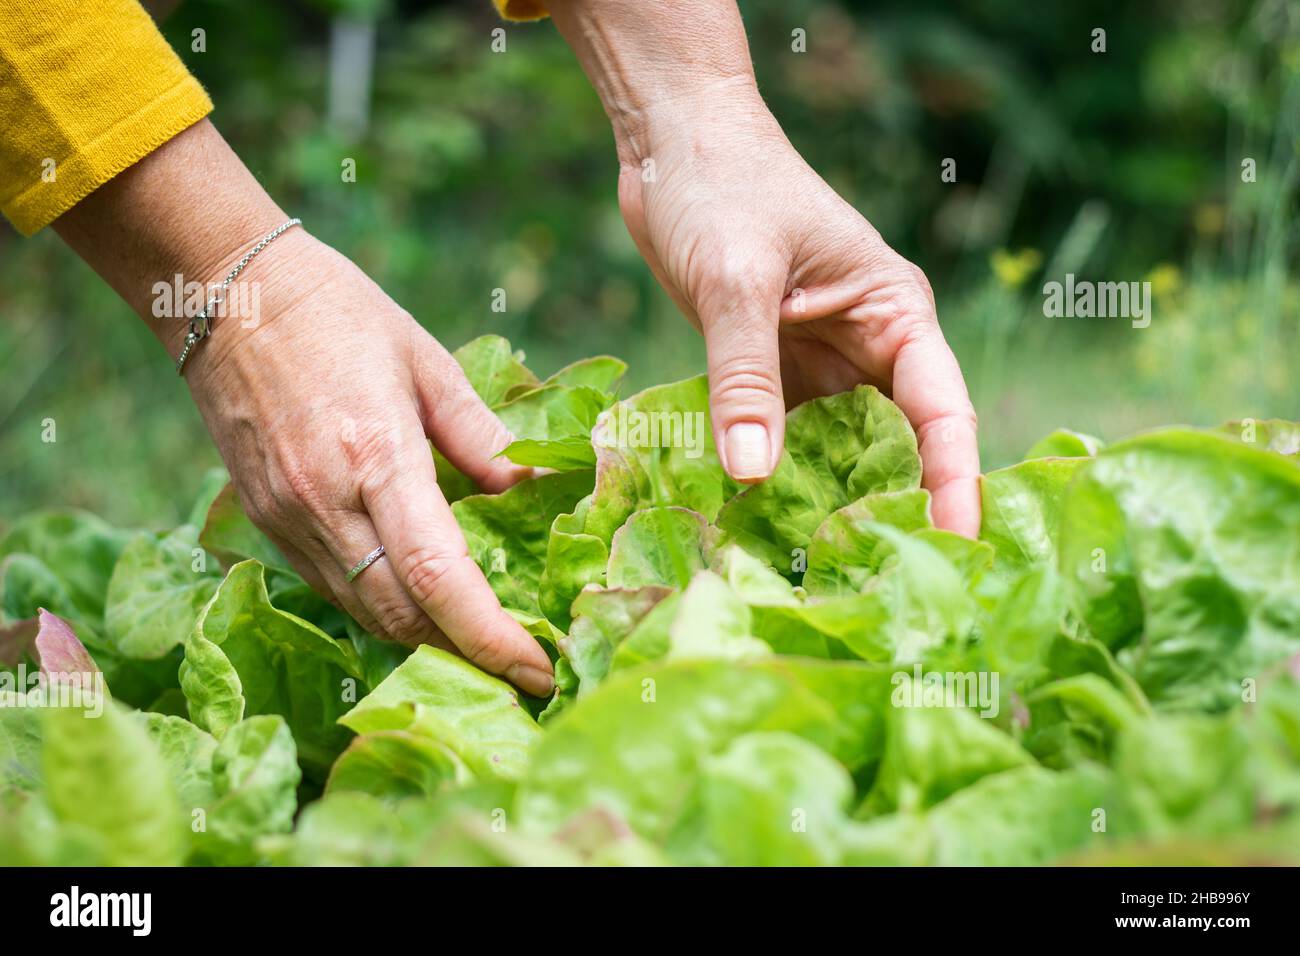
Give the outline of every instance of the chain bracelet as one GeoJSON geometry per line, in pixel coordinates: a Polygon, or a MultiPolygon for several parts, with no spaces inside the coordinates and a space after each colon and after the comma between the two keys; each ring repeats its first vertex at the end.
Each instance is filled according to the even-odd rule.
{"type": "Polygon", "coordinates": [[[176,370],[178,375],[182,375],[187,360],[197,345],[211,334],[212,326],[212,313],[224,298],[225,291],[240,274],[253,258],[283,233],[294,226],[302,224],[300,218],[293,218],[284,223],[265,236],[238,261],[209,300],[202,311],[190,319],[188,332],[181,351],[176,360],[176,370]]]}

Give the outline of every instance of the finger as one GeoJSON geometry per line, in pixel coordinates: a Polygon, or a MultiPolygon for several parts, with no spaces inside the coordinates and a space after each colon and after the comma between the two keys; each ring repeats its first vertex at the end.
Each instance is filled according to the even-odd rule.
{"type": "MultiPolygon", "coordinates": [[[[432,458],[424,455],[409,456],[395,455],[393,465],[362,481],[361,498],[402,587],[468,659],[485,670],[504,676],[529,693],[544,696],[554,687],[549,658],[534,639],[502,609],[478,565],[469,557],[466,542],[436,481],[432,458]]],[[[413,427],[398,436],[401,448],[422,442],[423,438],[413,427]]]]}
{"type": "Polygon", "coordinates": [[[325,562],[336,574],[341,587],[353,601],[359,602],[367,615],[377,623],[379,635],[409,647],[428,644],[452,651],[454,646],[403,588],[386,554],[361,571],[350,583],[345,574],[376,547],[380,539],[374,524],[366,514],[339,511],[332,514],[322,536],[322,543],[329,551],[325,562]]]}
{"type": "Polygon", "coordinates": [[[976,417],[958,364],[936,322],[918,322],[903,337],[894,363],[893,398],[916,430],[923,469],[922,484],[931,494],[935,525],[973,538],[978,536],[980,525],[979,462],[976,417]]]}
{"type": "Polygon", "coordinates": [[[705,299],[699,310],[706,340],[711,418],[719,456],[726,472],[739,482],[756,483],[770,476],[780,458],[784,440],[785,410],[780,374],[781,364],[778,340],[778,311],[781,296],[774,289],[769,295],[762,289],[741,289],[733,285],[733,292],[705,299]]]}
{"type": "Polygon", "coordinates": [[[426,434],[455,467],[468,476],[485,492],[496,493],[533,474],[532,469],[517,465],[505,458],[496,456],[514,440],[514,436],[474,391],[459,364],[433,337],[420,330],[416,344],[415,379],[426,434]]]}

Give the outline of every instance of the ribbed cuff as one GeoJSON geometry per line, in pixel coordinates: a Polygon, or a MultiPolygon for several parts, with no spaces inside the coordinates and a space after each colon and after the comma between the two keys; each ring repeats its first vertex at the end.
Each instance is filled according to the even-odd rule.
{"type": "Polygon", "coordinates": [[[39,181],[13,198],[3,209],[3,213],[23,235],[29,236],[50,223],[99,187],[210,113],[214,105],[195,77],[187,76],[174,86],[110,128],[74,154],[58,160],[53,182],[39,181]]]}

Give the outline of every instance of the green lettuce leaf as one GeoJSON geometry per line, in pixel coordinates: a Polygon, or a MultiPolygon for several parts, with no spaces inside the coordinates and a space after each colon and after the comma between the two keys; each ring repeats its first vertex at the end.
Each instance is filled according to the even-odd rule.
{"type": "Polygon", "coordinates": [[[167,656],[184,643],[201,610],[214,594],[221,579],[218,568],[206,568],[206,558],[198,548],[197,534],[192,526],[184,525],[170,533],[162,535],[141,534],[133,539],[122,552],[108,585],[105,618],[106,637],[124,657],[153,660],[167,656]]]}
{"type": "Polygon", "coordinates": [[[39,608],[46,608],[66,619],[77,622],[82,628],[90,628],[91,624],[71,596],[64,582],[39,559],[29,553],[12,554],[0,561],[0,621],[11,623],[33,620],[39,608]]]}
{"type": "Polygon", "coordinates": [[[1104,446],[1104,442],[1091,435],[1066,429],[1057,429],[1034,444],[1024,456],[1025,460],[1049,457],[1094,457],[1104,446]]]}
{"type": "Polygon", "coordinates": [[[1112,650],[1154,702],[1183,709],[1224,709],[1241,701],[1246,681],[1261,679],[1268,668],[1300,651],[1300,471],[1287,459],[1207,433],[1169,429],[1113,445],[1088,464],[1068,493],[1062,534],[1061,565],[1079,610],[1092,634],[1112,650]]]}
{"type": "MultiPolygon", "coordinates": [[[[520,394],[493,407],[494,413],[501,419],[516,438],[542,440],[580,437],[590,442],[590,436],[599,415],[612,401],[604,392],[585,386],[572,386],[549,384],[520,394]]],[[[595,465],[594,450],[590,456],[590,467],[595,465]]]]}
{"type": "MultiPolygon", "coordinates": [[[[911,813],[927,810],[986,776],[1034,763],[1032,757],[992,722],[963,707],[917,707],[896,705],[888,713],[888,734],[884,757],[872,790],[860,811],[863,816],[899,811],[911,813]]],[[[902,674],[905,680],[895,686],[899,701],[909,700],[912,678],[902,674]]]]}
{"type": "Polygon", "coordinates": [[[1271,451],[1281,455],[1294,458],[1300,455],[1300,422],[1277,419],[1257,419],[1230,421],[1215,430],[1219,433],[1255,448],[1271,451]]]}
{"type": "Polygon", "coordinates": [[[141,714],[143,725],[162,755],[189,826],[191,863],[210,865],[251,865],[261,860],[255,843],[266,835],[290,832],[297,805],[296,791],[301,778],[293,739],[282,717],[266,715],[251,718],[232,727],[220,742],[188,721],[176,716],[141,714]]]}
{"type": "Polygon", "coordinates": [[[6,796],[14,791],[38,792],[42,789],[41,754],[43,735],[43,709],[26,706],[26,689],[7,686],[6,675],[0,673],[0,807],[4,806],[6,796]]]}
{"type": "Polygon", "coordinates": [[[993,546],[995,553],[995,567],[998,571],[1016,573],[1028,567],[1056,563],[1065,489],[1084,460],[1076,458],[1041,458],[1027,461],[986,474],[981,478],[982,520],[980,538],[993,546]]]}
{"type": "Polygon", "coordinates": [[[267,594],[263,567],[254,560],[235,565],[201,613],[186,644],[179,676],[193,722],[220,739],[245,717],[262,714],[280,714],[289,724],[303,769],[313,779],[322,779],[351,736],[337,721],[367,689],[359,660],[351,644],[339,642],[309,623],[273,607],[267,594]]]}
{"type": "Polygon", "coordinates": [[[802,616],[841,641],[860,658],[877,661],[908,661],[918,659],[925,651],[948,640],[966,637],[974,625],[978,605],[968,592],[963,576],[934,545],[889,525],[867,522],[856,526],[852,546],[855,556],[842,559],[869,561],[876,569],[857,590],[856,577],[840,574],[834,554],[823,552],[816,566],[810,564],[806,582],[810,593],[826,593],[839,599],[809,606],[802,616]]]}
{"type": "Polygon", "coordinates": [[[133,536],[132,532],[115,529],[97,517],[83,512],[41,512],[22,519],[15,523],[0,541],[0,557],[22,552],[34,556],[58,576],[81,618],[95,626],[102,621],[109,578],[120,554],[133,536]]]}
{"type": "Polygon", "coordinates": [[[1026,866],[1047,864],[1066,854],[1105,844],[1105,833],[1094,830],[1109,790],[1108,776],[1086,767],[1065,772],[1050,771],[1036,766],[1024,766],[982,778],[936,806],[926,817],[933,849],[932,864],[948,866],[1026,866]]]}
{"type": "Polygon", "coordinates": [[[633,590],[587,587],[573,603],[574,619],[568,635],[560,640],[559,647],[578,683],[572,690],[578,697],[587,694],[609,673],[615,648],[627,637],[656,605],[673,592],[667,587],[649,586],[633,590]]]}
{"type": "Polygon", "coordinates": [[[477,775],[516,778],[528,764],[529,751],[541,731],[521,706],[516,693],[509,685],[481,671],[460,657],[423,644],[380,685],[339,719],[342,724],[363,735],[386,730],[405,730],[426,736],[446,746],[477,775]]]}
{"type": "Polygon", "coordinates": [[[605,581],[609,588],[633,589],[654,585],[684,588],[696,572],[707,567],[706,542],[707,523],[702,515],[684,508],[674,507],[657,507],[636,511],[614,535],[610,548],[605,581]]]}
{"type": "Polygon", "coordinates": [[[657,604],[614,651],[611,669],[631,667],[650,660],[715,658],[750,659],[769,655],[772,649],[764,642],[751,634],[752,624],[749,608],[719,576],[709,571],[700,571],[683,592],[657,604]]]}
{"type": "Polygon", "coordinates": [[[103,701],[102,715],[92,718],[80,708],[56,707],[47,709],[43,734],[42,763],[45,799],[64,839],[70,836],[87,850],[85,863],[114,866],[119,865],[152,866],[180,864],[184,854],[184,822],[165,764],[147,733],[125,708],[111,701],[103,701]]]}
{"type": "Polygon", "coordinates": [[[882,711],[888,694],[889,672],[866,664],[771,658],[749,661],[711,660],[676,661],[618,672],[552,723],[534,750],[528,774],[521,783],[515,813],[544,832],[553,832],[585,810],[602,806],[647,839],[661,842],[670,832],[708,754],[719,753],[741,735],[758,731],[786,731],[822,748],[851,772],[880,756],[884,734],[882,711]]]}
{"type": "Polygon", "coordinates": [[[684,809],[665,845],[673,862],[685,865],[794,866],[833,865],[840,861],[843,831],[850,826],[845,811],[854,790],[848,771],[823,751],[797,736],[778,732],[762,732],[739,735],[721,753],[705,757],[684,809]]]}
{"type": "Polygon", "coordinates": [[[1169,714],[1145,721],[1128,721],[1119,739],[1114,762],[1120,795],[1110,816],[1110,824],[1119,835],[1162,838],[1178,835],[1214,836],[1232,833],[1248,826],[1255,815],[1256,793],[1249,767],[1249,748],[1236,720],[1197,714],[1169,714]]]}
{"type": "Polygon", "coordinates": [[[915,489],[920,484],[920,462],[915,436],[902,413],[875,388],[863,385],[853,391],[805,402],[787,414],[785,450],[772,477],[746,489],[725,505],[717,516],[717,524],[726,534],[726,541],[738,543],[782,572],[790,570],[800,551],[808,548],[815,531],[830,514],[867,494],[915,489]]]}
{"type": "Polygon", "coordinates": [[[355,791],[386,798],[399,798],[411,796],[432,796],[445,787],[463,782],[473,775],[448,747],[431,737],[404,730],[384,730],[357,736],[335,762],[326,785],[326,792],[355,791]]]}
{"type": "Polygon", "coordinates": [[[807,571],[803,585],[821,593],[841,593],[860,590],[868,578],[876,573],[884,556],[876,554],[879,538],[863,531],[864,526],[874,523],[888,524],[906,532],[933,527],[929,512],[930,496],[924,489],[910,489],[904,491],[869,494],[831,513],[818,526],[807,548],[807,571]]]}
{"type": "Polygon", "coordinates": [[[547,468],[561,472],[593,470],[597,462],[595,453],[588,436],[567,436],[555,439],[519,439],[508,445],[500,454],[516,464],[538,468],[547,468]]]}
{"type": "Polygon", "coordinates": [[[478,564],[504,607],[534,615],[542,614],[537,598],[539,582],[546,560],[549,530],[556,517],[567,512],[591,490],[591,473],[580,472],[544,476],[522,481],[500,494],[470,496],[454,503],[452,510],[466,538],[470,554],[478,564]]]}
{"type": "Polygon", "coordinates": [[[545,564],[538,581],[538,603],[544,615],[558,627],[567,629],[571,620],[571,604],[588,584],[603,585],[609,555],[609,543],[585,531],[587,515],[591,507],[592,496],[586,496],[576,504],[573,512],[557,516],[552,524],[546,546],[545,564]]]}
{"type": "Polygon", "coordinates": [[[571,386],[586,386],[608,394],[615,391],[627,370],[627,364],[613,356],[603,355],[582,359],[571,363],[547,378],[543,384],[549,385],[556,384],[571,386]]]}
{"type": "Polygon", "coordinates": [[[508,341],[500,336],[484,335],[471,341],[453,352],[453,356],[462,367],[471,386],[487,405],[494,406],[504,401],[512,390],[520,386],[535,388],[541,384],[537,376],[523,365],[524,356],[522,352],[513,351],[508,341]]]}
{"type": "Polygon", "coordinates": [[[708,395],[706,379],[702,376],[681,382],[648,389],[602,412],[592,436],[598,459],[595,492],[582,529],[608,545],[617,529],[637,510],[654,505],[675,505],[695,511],[711,521],[722,505],[739,487],[722,472],[708,423],[708,395]]]}

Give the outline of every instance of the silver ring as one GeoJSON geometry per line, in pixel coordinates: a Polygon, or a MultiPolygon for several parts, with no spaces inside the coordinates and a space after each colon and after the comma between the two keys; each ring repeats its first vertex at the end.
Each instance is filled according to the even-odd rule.
{"type": "Polygon", "coordinates": [[[347,572],[346,580],[351,583],[355,578],[385,554],[384,546],[381,544],[369,553],[347,572]]]}

